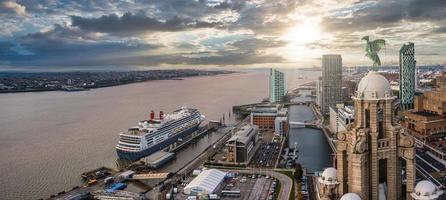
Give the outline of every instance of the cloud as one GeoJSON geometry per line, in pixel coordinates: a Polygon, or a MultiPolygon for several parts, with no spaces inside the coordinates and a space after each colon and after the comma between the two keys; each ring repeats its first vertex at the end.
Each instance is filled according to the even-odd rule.
{"type": "Polygon", "coordinates": [[[437,28],[432,31],[434,33],[446,33],[446,26],[442,26],[442,27],[437,28]]]}
{"type": "Polygon", "coordinates": [[[0,4],[0,13],[2,12],[9,13],[7,12],[12,12],[18,15],[22,16],[26,15],[26,7],[16,2],[12,1],[5,1],[1,3],[0,4]]]}
{"type": "Polygon", "coordinates": [[[155,44],[150,44],[143,41],[137,40],[119,38],[119,40],[95,33],[85,32],[77,28],[59,25],[56,24],[52,29],[46,31],[28,34],[17,38],[14,43],[0,43],[0,59],[9,60],[17,65],[44,65],[50,63],[64,65],[71,65],[78,62],[82,62],[82,60],[102,60],[108,57],[136,54],[142,52],[149,52],[161,48],[163,45],[155,44]],[[22,53],[14,51],[12,49],[22,49],[22,53]]]}
{"type": "Polygon", "coordinates": [[[85,18],[78,16],[71,16],[72,26],[74,26],[84,30],[105,33],[110,33],[114,34],[147,32],[162,31],[166,31],[171,32],[188,30],[188,29],[211,28],[223,27],[223,23],[213,22],[207,22],[195,20],[176,17],[165,20],[160,20],[147,16],[142,13],[133,14],[128,12],[120,16],[115,14],[105,15],[98,18],[85,18]]]}
{"type": "Polygon", "coordinates": [[[248,51],[258,50],[268,48],[274,48],[281,47],[287,44],[287,42],[278,40],[259,39],[257,38],[248,38],[250,39],[238,40],[240,41],[231,42],[227,45],[229,45],[233,46],[241,50],[248,51]]]}
{"type": "Polygon", "coordinates": [[[122,59],[116,60],[110,60],[106,61],[116,64],[129,65],[129,62],[131,65],[148,66],[171,65],[183,65],[194,66],[201,65],[224,66],[235,65],[239,66],[244,65],[260,64],[285,62],[287,60],[282,57],[277,55],[272,55],[264,54],[253,52],[237,53],[231,52],[220,52],[216,54],[208,56],[209,52],[198,52],[200,53],[182,54],[158,55],[146,56],[130,57],[122,59]]]}
{"type": "Polygon", "coordinates": [[[5,55],[15,54],[15,53],[12,49],[12,48],[14,45],[13,43],[9,42],[0,42],[0,56],[5,55]]]}
{"type": "Polygon", "coordinates": [[[227,44],[236,48],[232,50],[220,50],[195,52],[196,44],[188,43],[173,43],[174,48],[185,48],[192,51],[188,52],[170,54],[158,50],[166,47],[158,44],[150,44],[139,40],[133,41],[130,39],[124,40],[123,37],[115,37],[92,32],[73,26],[65,26],[56,24],[53,28],[46,31],[28,34],[18,38],[16,42],[23,48],[31,53],[25,54],[17,54],[17,52],[11,51],[14,47],[14,43],[0,43],[0,55],[4,55],[0,59],[9,61],[9,64],[15,66],[94,66],[103,65],[142,66],[177,65],[219,65],[223,66],[228,65],[243,65],[269,63],[285,62],[287,60],[278,55],[273,55],[262,52],[261,49],[279,47],[285,42],[272,40],[252,38],[228,42],[227,44]],[[112,41],[117,38],[119,41],[112,41]],[[8,51],[11,55],[6,55],[8,51]]]}
{"type": "MultiPolygon", "coordinates": [[[[432,22],[443,20],[446,16],[446,1],[442,0],[387,0],[383,1],[378,1],[366,7],[362,9],[354,10],[346,17],[325,17],[322,22],[323,26],[330,31],[336,31],[345,32],[358,31],[373,30],[381,27],[390,27],[406,23],[425,21],[434,21],[432,22]]],[[[331,12],[336,13],[336,10],[331,12]]]]}

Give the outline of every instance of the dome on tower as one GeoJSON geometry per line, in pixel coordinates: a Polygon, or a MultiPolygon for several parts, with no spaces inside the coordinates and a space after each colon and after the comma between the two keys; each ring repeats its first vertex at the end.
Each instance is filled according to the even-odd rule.
{"type": "Polygon", "coordinates": [[[375,99],[392,98],[392,93],[389,81],[383,76],[377,72],[375,71],[370,71],[367,75],[362,78],[358,85],[357,89],[356,98],[363,99],[375,99]]]}
{"type": "Polygon", "coordinates": [[[338,184],[337,177],[337,170],[334,168],[326,168],[323,172],[319,178],[319,182],[325,185],[334,185],[338,184]]]}
{"type": "Polygon", "coordinates": [[[416,186],[413,193],[411,195],[414,199],[419,200],[432,200],[437,199],[442,193],[443,195],[443,191],[439,191],[435,185],[432,182],[424,180],[425,181],[420,181],[416,186]]]}
{"type": "Polygon", "coordinates": [[[341,198],[340,200],[361,200],[360,196],[354,193],[346,193],[348,194],[344,194],[341,198]]]}

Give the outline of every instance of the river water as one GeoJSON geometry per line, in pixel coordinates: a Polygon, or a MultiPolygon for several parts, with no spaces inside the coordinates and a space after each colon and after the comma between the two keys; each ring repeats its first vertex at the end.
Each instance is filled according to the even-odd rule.
{"type": "MultiPolygon", "coordinates": [[[[146,82],[77,92],[63,92],[53,91],[49,92],[29,93],[0,94],[0,199],[29,199],[44,198],[63,190],[67,190],[76,185],[81,184],[80,173],[102,166],[115,167],[117,159],[114,148],[118,138],[118,134],[142,119],[148,118],[150,110],[170,112],[183,105],[198,108],[210,120],[218,120],[225,113],[227,122],[234,122],[226,117],[233,105],[252,103],[257,102],[268,96],[268,70],[255,70],[244,73],[240,73],[208,77],[194,77],[181,80],[167,80],[146,82]]],[[[217,132],[204,137],[195,144],[179,152],[175,160],[162,170],[174,171],[191,160],[211,143],[221,137],[217,132]]],[[[288,89],[293,88],[300,84],[315,80],[321,72],[286,70],[288,89]],[[298,74],[310,78],[297,79],[298,74]]],[[[307,116],[306,112],[301,114],[307,116]]]]}
{"type": "MultiPolygon", "coordinates": [[[[332,151],[322,131],[317,129],[307,128],[291,128],[289,135],[289,145],[292,146],[296,142],[299,152],[298,162],[310,172],[321,171],[325,168],[332,166],[332,151]]],[[[307,106],[300,105],[290,106],[289,113],[289,120],[292,121],[299,122],[310,121],[316,119],[311,109],[307,106]]]]}

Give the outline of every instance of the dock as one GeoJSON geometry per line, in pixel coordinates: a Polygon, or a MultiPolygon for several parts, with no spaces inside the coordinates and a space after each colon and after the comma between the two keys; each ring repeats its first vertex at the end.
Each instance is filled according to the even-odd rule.
{"type": "Polygon", "coordinates": [[[175,153],[163,151],[162,150],[141,159],[145,162],[145,164],[148,166],[155,169],[158,168],[175,157],[175,153]]]}

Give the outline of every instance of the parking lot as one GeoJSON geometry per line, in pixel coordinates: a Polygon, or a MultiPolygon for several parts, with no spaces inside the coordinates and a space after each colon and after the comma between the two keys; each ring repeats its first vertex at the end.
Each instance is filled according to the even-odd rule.
{"type": "MultiPolygon", "coordinates": [[[[222,200],[240,199],[241,200],[274,200],[274,190],[276,186],[277,182],[272,177],[266,176],[247,174],[239,174],[234,177],[228,179],[223,183],[223,187],[216,193],[220,198],[222,200]],[[225,196],[221,191],[240,191],[239,195],[229,196],[225,196]]],[[[178,185],[178,193],[174,197],[175,200],[183,200],[188,198],[188,195],[184,194],[183,191],[184,187],[193,179],[191,178],[186,178],[182,184],[178,185]]]]}
{"type": "Polygon", "coordinates": [[[256,168],[260,167],[265,168],[274,168],[277,160],[280,153],[280,143],[278,142],[267,142],[262,144],[261,145],[259,149],[258,149],[251,162],[249,166],[252,167],[256,168]]]}
{"type": "Polygon", "coordinates": [[[273,199],[273,193],[275,186],[274,179],[266,176],[252,175],[241,175],[240,178],[235,178],[233,182],[233,186],[230,188],[224,188],[226,189],[236,191],[240,191],[241,197],[228,197],[222,196],[221,198],[222,200],[229,199],[257,200],[262,200],[273,199]]]}

